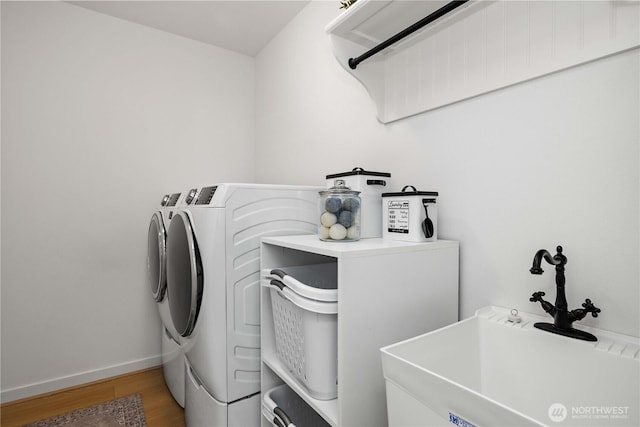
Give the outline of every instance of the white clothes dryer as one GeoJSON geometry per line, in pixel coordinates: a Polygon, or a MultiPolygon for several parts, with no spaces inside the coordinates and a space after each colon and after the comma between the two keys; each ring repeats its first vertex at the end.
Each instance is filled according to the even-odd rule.
{"type": "Polygon", "coordinates": [[[166,243],[171,220],[178,206],[185,199],[182,193],[165,194],[161,202],[159,210],[152,215],[149,226],[148,233],[147,278],[153,297],[157,304],[161,320],[161,327],[160,334],[162,345],[162,356],[164,379],[173,397],[180,406],[184,408],[185,382],[184,352],[181,347],[180,341],[182,337],[177,332],[173,324],[170,313],[166,289],[166,243]]]}
{"type": "Polygon", "coordinates": [[[322,187],[310,187],[252,184],[221,184],[217,186],[202,188],[192,201],[174,215],[169,233],[167,251],[167,281],[171,316],[177,331],[182,336],[186,367],[185,418],[188,427],[232,426],[243,427],[260,425],[260,302],[259,281],[261,237],[273,235],[312,234],[317,232],[317,203],[322,187]]]}

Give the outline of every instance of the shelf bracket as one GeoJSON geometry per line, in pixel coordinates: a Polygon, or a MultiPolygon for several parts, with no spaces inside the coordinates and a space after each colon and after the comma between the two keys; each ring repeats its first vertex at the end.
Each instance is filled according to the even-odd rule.
{"type": "Polygon", "coordinates": [[[365,60],[399,41],[425,26],[466,3],[469,0],[458,0],[456,1],[451,1],[444,6],[437,10],[393,36],[359,56],[355,58],[349,58],[348,64],[351,69],[355,70],[359,64],[365,60]]]}

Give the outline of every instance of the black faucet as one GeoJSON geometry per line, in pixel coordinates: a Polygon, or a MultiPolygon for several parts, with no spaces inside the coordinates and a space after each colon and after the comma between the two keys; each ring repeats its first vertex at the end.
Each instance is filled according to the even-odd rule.
{"type": "Polygon", "coordinates": [[[590,312],[595,319],[601,311],[598,307],[594,306],[590,299],[586,299],[582,305],[583,309],[576,309],[569,312],[565,294],[565,276],[564,272],[567,259],[562,253],[563,249],[561,246],[557,246],[557,254],[552,257],[550,253],[544,249],[538,250],[534,258],[532,267],[529,272],[540,276],[543,272],[541,265],[543,257],[550,264],[555,266],[557,294],[555,304],[553,305],[541,297],[546,294],[543,292],[535,292],[530,299],[531,302],[539,302],[544,310],[555,319],[553,324],[540,322],[534,324],[534,327],[550,332],[574,338],[590,341],[597,341],[596,337],[589,333],[572,328],[572,322],[581,320],[590,312]]]}

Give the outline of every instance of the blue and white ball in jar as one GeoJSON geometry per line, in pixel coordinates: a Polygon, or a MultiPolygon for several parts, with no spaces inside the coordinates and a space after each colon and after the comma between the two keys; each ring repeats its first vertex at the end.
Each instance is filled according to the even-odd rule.
{"type": "Polygon", "coordinates": [[[360,239],[360,215],[361,201],[359,196],[360,192],[351,190],[350,187],[346,187],[344,180],[338,179],[334,181],[334,186],[324,191],[320,191],[319,212],[320,216],[319,220],[318,233],[319,238],[324,241],[356,241],[360,239]]]}

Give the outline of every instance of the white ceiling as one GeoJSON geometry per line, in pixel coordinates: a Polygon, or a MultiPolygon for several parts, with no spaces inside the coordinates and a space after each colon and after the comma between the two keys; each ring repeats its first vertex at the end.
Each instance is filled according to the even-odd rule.
{"type": "Polygon", "coordinates": [[[197,1],[163,1],[114,0],[116,1],[68,1],[73,4],[105,14],[196,40],[251,56],[255,56],[302,8],[306,6],[309,0],[223,0],[197,1]]]}

